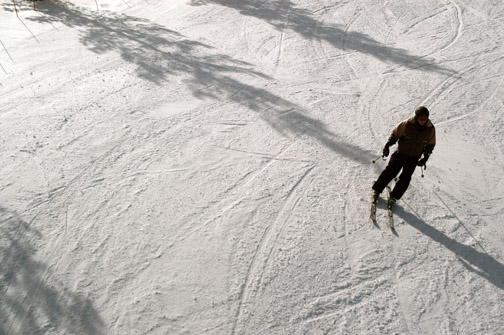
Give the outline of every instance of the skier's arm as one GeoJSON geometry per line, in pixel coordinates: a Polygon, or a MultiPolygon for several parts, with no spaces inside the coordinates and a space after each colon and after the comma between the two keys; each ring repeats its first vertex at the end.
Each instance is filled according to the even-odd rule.
{"type": "Polygon", "coordinates": [[[431,155],[436,143],[435,130],[434,130],[432,135],[427,142],[425,146],[423,154],[423,158],[418,161],[417,165],[420,166],[424,166],[426,169],[426,163],[430,156],[431,155]]]}
{"type": "Polygon", "coordinates": [[[434,148],[436,144],[436,141],[435,130],[434,130],[432,135],[427,142],[425,146],[424,152],[424,156],[428,156],[427,157],[431,155],[434,148]]]}
{"type": "Polygon", "coordinates": [[[393,145],[398,141],[400,137],[404,136],[407,120],[405,120],[397,125],[392,132],[389,137],[383,149],[383,154],[386,158],[390,152],[389,147],[393,145]]]}
{"type": "Polygon", "coordinates": [[[385,146],[388,147],[389,147],[395,144],[405,133],[406,123],[408,121],[403,121],[396,126],[390,135],[387,142],[385,146]]]}
{"type": "Polygon", "coordinates": [[[393,145],[398,141],[398,136],[397,138],[394,134],[394,132],[392,132],[387,141],[386,146],[387,147],[389,147],[393,145]]]}
{"type": "Polygon", "coordinates": [[[393,131],[392,133],[389,137],[384,147],[382,153],[383,151],[383,156],[386,157],[389,155],[390,151],[389,147],[396,143],[398,139],[395,136],[393,131]]]}

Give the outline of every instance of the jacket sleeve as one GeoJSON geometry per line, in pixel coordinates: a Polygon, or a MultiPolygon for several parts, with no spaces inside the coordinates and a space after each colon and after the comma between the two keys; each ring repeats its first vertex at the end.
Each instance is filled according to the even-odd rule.
{"type": "Polygon", "coordinates": [[[427,142],[424,149],[424,156],[430,156],[436,144],[436,139],[435,128],[433,128],[432,133],[427,142]]]}
{"type": "Polygon", "coordinates": [[[406,122],[408,121],[403,121],[396,126],[389,137],[386,145],[389,146],[393,145],[405,134],[406,122]]]}

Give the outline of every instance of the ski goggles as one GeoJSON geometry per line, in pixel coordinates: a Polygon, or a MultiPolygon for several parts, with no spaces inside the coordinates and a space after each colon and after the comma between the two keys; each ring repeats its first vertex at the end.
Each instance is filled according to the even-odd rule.
{"type": "Polygon", "coordinates": [[[427,121],[428,119],[428,117],[426,116],[419,116],[417,119],[420,121],[427,121]]]}

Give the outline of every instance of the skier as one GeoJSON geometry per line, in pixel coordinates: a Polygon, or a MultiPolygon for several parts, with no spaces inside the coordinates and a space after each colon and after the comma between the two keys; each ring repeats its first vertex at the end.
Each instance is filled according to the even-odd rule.
{"type": "Polygon", "coordinates": [[[387,207],[390,211],[394,205],[403,195],[407,189],[416,166],[422,166],[426,167],[426,163],[434,148],[436,143],[435,132],[435,127],[429,119],[429,111],[426,107],[422,106],[415,109],[415,115],[408,119],[401,122],[395,127],[383,149],[383,156],[387,157],[390,152],[389,147],[398,142],[397,149],[392,155],[387,166],[380,175],[373,185],[372,202],[376,205],[379,195],[394,177],[396,177],[402,169],[399,179],[390,193],[387,202],[387,207]]]}

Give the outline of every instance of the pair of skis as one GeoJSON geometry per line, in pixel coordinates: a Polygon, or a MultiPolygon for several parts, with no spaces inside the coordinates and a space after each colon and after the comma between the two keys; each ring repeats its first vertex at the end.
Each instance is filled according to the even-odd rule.
{"type": "MultiPolygon", "coordinates": [[[[393,211],[393,204],[391,204],[390,199],[390,195],[389,193],[389,198],[387,201],[387,227],[394,233],[396,233],[394,222],[393,211]]],[[[379,199],[372,196],[371,202],[370,217],[371,220],[375,226],[379,226],[377,224],[376,214],[377,204],[379,199]]]]}

